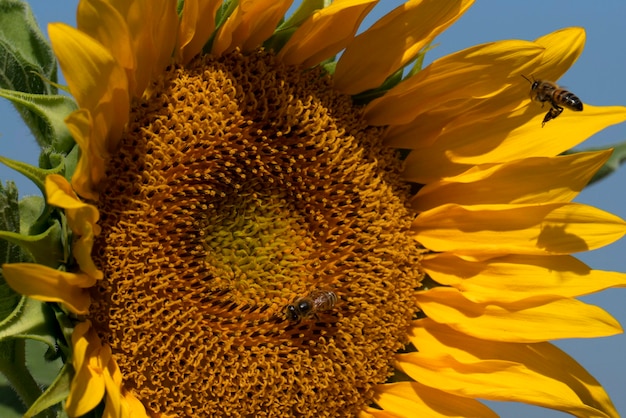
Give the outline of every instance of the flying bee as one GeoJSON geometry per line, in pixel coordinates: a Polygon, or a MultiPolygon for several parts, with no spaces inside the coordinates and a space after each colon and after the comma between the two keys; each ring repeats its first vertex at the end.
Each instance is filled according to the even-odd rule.
{"type": "Polygon", "coordinates": [[[530,80],[526,77],[522,75],[522,77],[531,83],[531,87],[530,96],[532,100],[542,103],[549,102],[551,106],[544,118],[542,123],[542,127],[549,121],[559,116],[565,108],[575,111],[583,111],[583,104],[579,98],[574,94],[549,81],[541,80],[530,80]]]}
{"type": "Polygon", "coordinates": [[[334,307],[338,300],[337,295],[331,291],[316,289],[307,294],[305,297],[297,298],[287,306],[286,310],[288,318],[293,321],[299,322],[303,319],[313,316],[317,316],[318,312],[328,311],[334,307]]]}

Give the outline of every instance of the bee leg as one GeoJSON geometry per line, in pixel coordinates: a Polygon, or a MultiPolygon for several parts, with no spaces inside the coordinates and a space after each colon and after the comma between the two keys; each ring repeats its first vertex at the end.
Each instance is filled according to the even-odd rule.
{"type": "Polygon", "coordinates": [[[556,118],[557,117],[562,113],[563,109],[563,108],[554,104],[553,105],[550,109],[546,114],[544,118],[542,124],[542,128],[549,121],[556,118]]]}

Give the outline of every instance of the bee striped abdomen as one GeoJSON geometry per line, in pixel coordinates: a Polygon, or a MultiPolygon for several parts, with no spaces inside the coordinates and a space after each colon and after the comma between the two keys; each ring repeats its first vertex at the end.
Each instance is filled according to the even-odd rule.
{"type": "Polygon", "coordinates": [[[554,92],[553,99],[556,105],[560,105],[565,107],[571,110],[578,111],[583,111],[583,104],[579,98],[575,94],[563,89],[559,89],[554,92]]]}

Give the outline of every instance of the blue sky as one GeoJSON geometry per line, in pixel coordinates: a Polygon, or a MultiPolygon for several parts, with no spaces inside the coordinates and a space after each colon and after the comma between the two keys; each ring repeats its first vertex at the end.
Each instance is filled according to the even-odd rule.
{"type": "MultiPolygon", "coordinates": [[[[624,76],[626,65],[626,53],[622,45],[626,38],[626,2],[622,0],[585,1],[527,0],[520,2],[496,0],[477,0],[475,5],[451,28],[437,39],[438,46],[426,57],[428,61],[476,44],[505,39],[533,39],[563,27],[580,26],[586,28],[587,38],[585,50],[579,60],[559,82],[580,97],[583,102],[595,105],[626,105],[626,82],[624,76]]],[[[626,335],[600,339],[560,341],[556,343],[575,358],[600,381],[612,398],[619,412],[626,417],[626,335]]],[[[0,154],[36,165],[39,151],[34,140],[18,115],[6,101],[0,99],[0,112],[2,119],[0,126],[0,154]]],[[[581,203],[590,204],[626,219],[626,168],[617,174],[583,191],[576,200],[581,203]]],[[[52,21],[62,21],[74,26],[77,0],[54,1],[46,0],[31,0],[30,4],[39,23],[43,27],[52,21]]],[[[595,269],[626,271],[626,239],[609,247],[579,255],[581,259],[595,269]]],[[[601,306],[626,326],[626,289],[614,289],[582,299],[587,302],[601,306]]],[[[489,403],[491,407],[503,417],[562,417],[567,415],[558,412],[517,404],[489,403]]],[[[580,148],[603,147],[626,139],[626,123],[608,129],[591,138],[580,148]]],[[[0,166],[0,181],[15,180],[22,196],[39,193],[24,177],[0,166]]],[[[365,24],[370,24],[384,13],[403,2],[396,0],[382,0],[367,19],[365,24]]]]}

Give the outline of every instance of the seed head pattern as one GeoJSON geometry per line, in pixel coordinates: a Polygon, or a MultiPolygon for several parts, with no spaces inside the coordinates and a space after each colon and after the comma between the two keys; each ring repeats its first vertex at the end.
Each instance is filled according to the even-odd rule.
{"type": "Polygon", "coordinates": [[[129,126],[108,166],[99,201],[102,229],[93,255],[106,277],[92,290],[91,318],[102,340],[110,344],[124,377],[124,387],[144,402],[150,412],[179,416],[296,416],[301,417],[352,416],[372,402],[374,385],[385,382],[393,372],[393,354],[407,343],[406,331],[418,309],[412,297],[423,277],[418,264],[424,250],[406,233],[415,215],[408,209],[409,189],[400,176],[402,163],[395,150],[382,146],[382,128],[367,126],[350,97],[334,92],[331,78],[320,70],[282,65],[273,54],[261,50],[245,55],[237,51],[221,57],[203,56],[184,67],[172,66],[133,107],[129,126]],[[294,324],[284,315],[287,304],[317,288],[331,289],[339,298],[333,309],[294,324]]]}

